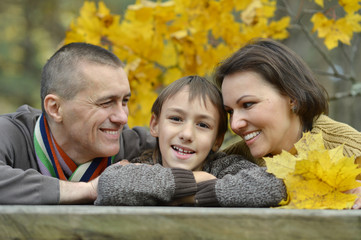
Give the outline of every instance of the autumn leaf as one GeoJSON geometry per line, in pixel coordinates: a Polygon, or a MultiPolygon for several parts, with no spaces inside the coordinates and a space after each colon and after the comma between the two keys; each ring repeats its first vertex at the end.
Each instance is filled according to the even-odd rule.
{"type": "Polygon", "coordinates": [[[338,0],[339,3],[344,9],[347,13],[353,13],[358,11],[361,7],[358,0],[338,0]]]}
{"type": "Polygon", "coordinates": [[[354,158],[343,156],[343,146],[329,150],[324,147],[321,133],[317,134],[305,133],[303,137],[295,145],[298,154],[293,155],[288,152],[284,151],[282,153],[271,158],[265,158],[268,173],[272,173],[277,177],[284,180],[288,194],[288,204],[281,207],[284,208],[313,209],[340,209],[351,208],[358,195],[344,193],[344,192],[361,186],[356,180],[356,176],[361,174],[361,170],[354,162],[354,158]]]}
{"type": "Polygon", "coordinates": [[[324,7],[324,3],[323,0],[315,0],[315,3],[323,8],[324,7]]]}
{"type": "Polygon", "coordinates": [[[195,74],[207,77],[211,76],[215,66],[223,59],[253,38],[264,37],[278,39],[284,39],[288,37],[289,17],[278,20],[273,19],[276,8],[276,0],[246,0],[242,1],[226,0],[176,0],[160,1],[138,0],[128,6],[123,16],[112,13],[103,2],[85,1],[80,10],[80,14],[69,26],[64,43],[77,42],[86,42],[101,46],[110,50],[124,62],[127,68],[132,94],[129,104],[129,112],[128,125],[133,126],[147,126],[152,104],[158,93],[163,87],[180,77],[195,74]],[[246,24],[241,22],[239,17],[243,14],[250,21],[246,24]]]}

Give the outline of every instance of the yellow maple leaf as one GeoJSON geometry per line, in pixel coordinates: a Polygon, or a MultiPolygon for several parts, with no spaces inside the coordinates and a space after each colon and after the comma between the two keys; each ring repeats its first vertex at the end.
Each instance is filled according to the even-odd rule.
{"type": "Polygon", "coordinates": [[[328,150],[324,148],[322,133],[317,134],[305,133],[301,140],[296,143],[295,147],[297,154],[293,155],[288,152],[284,151],[282,153],[271,158],[264,158],[267,166],[267,171],[274,174],[278,178],[283,179],[287,188],[288,196],[288,204],[281,208],[316,209],[340,209],[351,208],[354,202],[358,196],[353,194],[346,194],[344,192],[361,186],[356,180],[356,176],[361,174],[361,170],[354,162],[354,157],[345,157],[343,154],[343,146],[328,150]]]}
{"type": "Polygon", "coordinates": [[[324,42],[326,46],[330,50],[338,46],[338,41],[350,45],[350,41],[352,37],[353,33],[353,26],[349,22],[357,21],[357,18],[348,21],[346,17],[335,20],[333,19],[329,19],[321,13],[315,13],[311,19],[314,24],[313,31],[317,31],[320,38],[324,38],[324,42]]]}
{"type": "Polygon", "coordinates": [[[347,13],[353,13],[358,11],[361,7],[359,3],[359,1],[355,0],[338,0],[339,3],[344,9],[347,13]]]}
{"type": "Polygon", "coordinates": [[[315,0],[315,3],[323,8],[324,7],[324,3],[323,0],[315,0]]]}
{"type": "Polygon", "coordinates": [[[162,87],[182,76],[197,74],[207,77],[211,75],[215,65],[242,45],[253,38],[264,37],[278,39],[288,38],[287,28],[290,22],[288,18],[283,18],[278,21],[272,19],[277,8],[276,0],[170,0],[159,1],[143,0],[136,0],[134,4],[128,5],[123,17],[111,13],[103,1],[85,1],[80,11],[80,16],[72,22],[64,40],[65,44],[72,42],[87,42],[107,48],[113,52],[128,66],[128,76],[133,94],[129,104],[130,114],[128,123],[138,125],[148,125],[146,114],[149,114],[152,101],[162,87]],[[239,18],[241,13],[245,16],[246,20],[242,23],[239,18]],[[248,20],[249,24],[245,24],[248,20]]]}

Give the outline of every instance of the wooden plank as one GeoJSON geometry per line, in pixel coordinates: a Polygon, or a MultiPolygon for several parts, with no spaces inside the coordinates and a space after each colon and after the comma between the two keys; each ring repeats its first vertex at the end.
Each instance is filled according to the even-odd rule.
{"type": "Polygon", "coordinates": [[[259,208],[202,208],[180,207],[105,207],[81,205],[79,206],[0,206],[0,239],[47,239],[145,239],[180,239],[184,240],[193,239],[238,239],[247,240],[268,239],[282,240],[299,239],[316,240],[323,239],[332,240],[361,239],[361,210],[295,210],[259,208]]]}

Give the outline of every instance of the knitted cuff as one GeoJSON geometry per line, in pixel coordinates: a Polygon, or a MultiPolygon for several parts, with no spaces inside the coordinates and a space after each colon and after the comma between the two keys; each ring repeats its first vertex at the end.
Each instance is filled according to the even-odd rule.
{"type": "Polygon", "coordinates": [[[197,189],[198,189],[196,194],[195,197],[196,206],[220,206],[220,205],[217,199],[215,190],[215,186],[217,179],[212,179],[214,180],[210,180],[198,183],[197,185],[197,189]]]}
{"type": "Polygon", "coordinates": [[[193,195],[196,193],[197,189],[197,185],[192,171],[183,169],[176,168],[172,168],[171,170],[174,177],[175,183],[175,188],[174,199],[187,196],[193,195]]]}

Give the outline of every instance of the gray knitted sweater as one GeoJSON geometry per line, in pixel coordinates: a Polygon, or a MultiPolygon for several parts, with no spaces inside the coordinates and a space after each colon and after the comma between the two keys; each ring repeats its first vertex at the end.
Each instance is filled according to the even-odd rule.
{"type": "MultiPolygon", "coordinates": [[[[203,170],[217,177],[217,179],[203,182],[196,184],[192,171],[176,168],[166,168],[159,164],[152,165],[144,164],[129,164],[124,166],[117,164],[111,166],[106,169],[99,178],[98,191],[98,197],[94,205],[128,205],[133,206],[156,205],[164,205],[178,198],[195,195],[196,206],[251,207],[266,207],[277,206],[279,202],[287,196],[286,189],[282,181],[273,175],[268,173],[262,168],[238,155],[229,155],[219,152],[211,161],[207,161],[203,166],[203,170]]],[[[149,158],[146,162],[153,162],[149,158]]]]}

